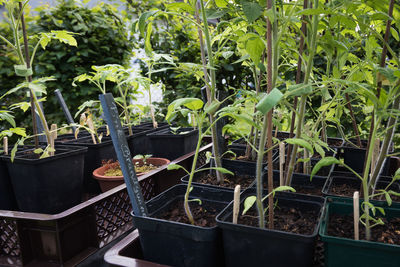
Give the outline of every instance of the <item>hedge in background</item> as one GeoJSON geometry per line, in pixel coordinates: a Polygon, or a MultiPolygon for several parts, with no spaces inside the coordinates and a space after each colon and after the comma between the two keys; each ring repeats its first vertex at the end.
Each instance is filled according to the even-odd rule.
{"type": "Polygon", "coordinates": [[[66,30],[71,32],[78,33],[75,37],[78,43],[78,47],[71,47],[57,43],[51,44],[44,50],[38,51],[34,72],[34,76],[55,76],[57,81],[48,83],[48,97],[45,106],[45,111],[52,122],[67,122],[64,118],[60,107],[54,95],[54,89],[60,89],[68,106],[74,115],[78,106],[87,100],[98,100],[98,92],[92,85],[81,83],[78,88],[72,86],[73,78],[83,73],[90,71],[92,65],[119,64],[124,66],[128,66],[131,57],[133,45],[132,41],[129,39],[125,19],[120,16],[114,6],[106,4],[101,4],[92,8],[87,8],[72,0],[66,1],[59,1],[56,7],[48,9],[42,9],[39,13],[39,18],[32,24],[30,28],[34,33],[41,32],[48,32],[52,30],[66,30]]]}

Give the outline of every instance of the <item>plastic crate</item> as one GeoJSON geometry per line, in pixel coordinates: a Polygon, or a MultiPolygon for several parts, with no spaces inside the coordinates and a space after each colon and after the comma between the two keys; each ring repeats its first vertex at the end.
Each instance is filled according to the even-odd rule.
{"type": "MultiPolygon", "coordinates": [[[[132,228],[131,206],[125,183],[111,190],[94,197],[61,213],[52,215],[0,210],[0,266],[73,266],[85,259],[132,228]]],[[[182,170],[168,171],[166,166],[138,178],[141,184],[144,197],[147,200],[157,195],[168,188],[180,182],[180,178],[186,173],[182,170]]],[[[191,152],[171,162],[189,168],[192,163],[194,152],[191,152]]],[[[202,147],[198,164],[205,164],[205,152],[211,150],[211,144],[202,147]]]]}

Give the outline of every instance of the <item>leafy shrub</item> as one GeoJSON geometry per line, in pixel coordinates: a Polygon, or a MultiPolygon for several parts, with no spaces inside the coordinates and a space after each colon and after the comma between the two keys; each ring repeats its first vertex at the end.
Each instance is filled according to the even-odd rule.
{"type": "Polygon", "coordinates": [[[78,47],[68,47],[60,43],[51,44],[44,50],[37,51],[37,60],[34,71],[36,76],[55,76],[57,81],[48,83],[48,97],[45,106],[45,112],[50,115],[50,120],[65,122],[61,109],[54,95],[54,90],[59,89],[63,94],[64,98],[72,113],[74,114],[80,104],[87,100],[98,100],[98,91],[93,86],[88,83],[84,83],[77,87],[72,86],[73,78],[79,75],[90,71],[92,65],[119,64],[125,66],[129,65],[133,43],[129,38],[124,19],[118,14],[117,10],[114,6],[106,4],[101,4],[91,8],[85,7],[74,1],[69,0],[65,1],[59,1],[56,7],[48,9],[42,9],[39,13],[39,18],[31,25],[31,29],[34,33],[43,32],[48,32],[54,30],[64,30],[77,33],[75,37],[78,43],[78,47]]]}

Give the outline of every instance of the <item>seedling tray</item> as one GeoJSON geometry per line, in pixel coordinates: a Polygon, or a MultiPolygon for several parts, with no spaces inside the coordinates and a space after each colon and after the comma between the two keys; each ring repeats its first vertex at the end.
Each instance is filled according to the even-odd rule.
{"type": "MultiPolygon", "coordinates": [[[[73,266],[79,263],[132,228],[132,221],[130,200],[124,184],[113,189],[89,199],[82,203],[58,214],[54,215],[13,211],[0,210],[0,266],[73,266]]],[[[180,182],[180,178],[185,174],[182,170],[168,171],[166,166],[138,178],[141,184],[144,197],[146,201],[172,186],[180,182]]],[[[192,163],[194,152],[191,152],[171,162],[189,168],[192,163]]],[[[211,150],[211,144],[202,147],[198,164],[205,164],[205,152],[211,150]]]]}

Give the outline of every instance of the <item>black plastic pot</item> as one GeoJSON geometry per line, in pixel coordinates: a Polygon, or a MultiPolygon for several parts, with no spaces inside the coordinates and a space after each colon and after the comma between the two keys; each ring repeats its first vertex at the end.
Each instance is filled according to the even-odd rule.
{"type": "MultiPolygon", "coordinates": [[[[168,190],[147,202],[147,206],[150,217],[133,216],[134,226],[138,229],[140,236],[140,240],[145,260],[172,266],[185,266],[196,267],[223,266],[223,256],[220,230],[216,226],[209,228],[196,226],[153,218],[152,217],[166,209],[174,202],[178,200],[182,200],[186,189],[186,185],[176,185],[168,190]]],[[[233,191],[206,187],[193,186],[193,189],[190,194],[191,198],[201,198],[203,206],[212,205],[222,210],[233,198],[233,191]]]]}
{"type": "MultiPolygon", "coordinates": [[[[398,245],[361,240],[356,240],[328,235],[329,216],[333,214],[348,215],[352,217],[353,213],[353,206],[352,199],[334,198],[330,198],[327,202],[326,208],[322,219],[319,233],[324,244],[325,250],[325,267],[347,267],[360,266],[373,267],[377,266],[394,267],[400,266],[400,246],[398,245]]],[[[376,206],[380,206],[385,208],[385,213],[384,217],[391,218],[396,218],[400,217],[400,210],[399,206],[387,207],[384,203],[372,202],[376,206]]]]}
{"type": "Polygon", "coordinates": [[[183,155],[195,150],[198,139],[198,130],[191,128],[180,128],[175,135],[170,129],[165,129],[151,133],[147,135],[150,139],[152,151],[153,156],[158,157],[166,158],[170,160],[173,160],[183,155]]]}
{"type": "MultiPolygon", "coordinates": [[[[295,234],[276,230],[265,229],[232,223],[232,215],[233,203],[230,203],[217,217],[218,226],[222,228],[226,266],[230,267],[243,266],[252,266],[308,267],[312,266],[314,251],[314,247],[317,236],[319,225],[319,218],[316,224],[312,234],[308,235],[295,234]]],[[[314,210],[321,214],[326,199],[320,197],[286,193],[277,193],[275,199],[278,199],[278,206],[289,206],[296,209],[307,210],[314,210]]],[[[255,192],[247,189],[241,196],[241,212],[243,209],[243,203],[247,196],[256,194],[255,192]]]]}
{"type": "Polygon", "coordinates": [[[118,160],[113,146],[112,140],[108,137],[103,137],[102,142],[98,144],[93,144],[91,136],[87,137],[79,138],[65,143],[63,144],[67,146],[71,145],[74,146],[87,147],[87,152],[85,153],[84,178],[83,184],[84,186],[84,192],[95,194],[101,193],[100,187],[97,180],[93,179],[92,174],[95,169],[100,167],[103,161],[114,160],[118,160]]]}
{"type": "MultiPolygon", "coordinates": [[[[240,164],[240,166],[248,171],[248,174],[254,175],[255,177],[256,169],[256,165],[257,165],[256,161],[237,160],[237,159],[222,158],[221,161],[223,166],[226,166],[226,168],[235,168],[236,165],[240,164]]],[[[245,149],[241,148],[234,148],[230,150],[233,151],[236,155],[236,157],[241,156],[245,154],[245,149]]],[[[273,150],[273,154],[272,158],[275,163],[279,155],[277,150],[273,150]]],[[[263,162],[263,168],[267,168],[267,162],[263,162]]]]}
{"type": "Polygon", "coordinates": [[[7,167],[6,163],[2,160],[0,160],[0,210],[15,210],[17,209],[17,205],[15,197],[7,167]]]}
{"type": "MultiPolygon", "coordinates": [[[[326,196],[346,198],[352,198],[353,196],[338,195],[331,191],[334,186],[346,185],[354,189],[354,191],[360,191],[361,187],[361,180],[353,175],[352,173],[337,173],[333,172],[331,176],[326,182],[324,186],[322,191],[325,197],[326,196]]],[[[387,187],[391,181],[390,177],[380,176],[377,182],[377,189],[383,189],[387,187]]],[[[398,183],[393,183],[389,189],[396,192],[400,192],[400,188],[398,183]]]]}
{"type": "Polygon", "coordinates": [[[13,163],[9,156],[1,156],[7,162],[7,166],[18,205],[20,211],[51,214],[58,213],[74,206],[81,202],[83,177],[84,155],[87,150],[85,147],[74,147],[56,146],[55,156],[39,159],[37,155],[33,153],[33,149],[18,151],[13,163]]]}
{"type": "MultiPolygon", "coordinates": [[[[253,183],[254,185],[255,176],[254,169],[252,168],[240,161],[227,161],[229,162],[223,161],[222,163],[222,167],[227,169],[236,174],[237,175],[248,175],[249,182],[249,186],[247,187],[251,187],[253,183]]],[[[214,188],[227,188],[225,187],[216,185],[206,184],[201,183],[198,181],[200,177],[210,172],[210,170],[203,170],[205,171],[196,172],[194,175],[192,183],[194,185],[209,187],[214,188]]],[[[181,178],[181,181],[186,184],[187,184],[189,179],[189,175],[186,175],[181,178]]],[[[210,163],[208,163],[198,168],[200,169],[203,168],[208,168],[210,167],[210,163]]],[[[241,189],[242,191],[246,189],[242,187],[241,189]]]]}
{"type": "MultiPolygon", "coordinates": [[[[296,190],[295,194],[304,194],[309,195],[322,196],[322,190],[326,182],[327,178],[328,177],[319,176],[317,175],[313,176],[312,180],[310,180],[310,175],[306,174],[294,173],[292,179],[292,181],[291,186],[296,190]]],[[[280,178],[280,173],[278,170],[274,170],[273,175],[273,179],[278,182],[280,178]]],[[[266,178],[267,173],[264,173],[264,174],[263,178],[266,183],[267,176],[266,178]]],[[[266,184],[265,187],[266,189],[266,184]]]]}

